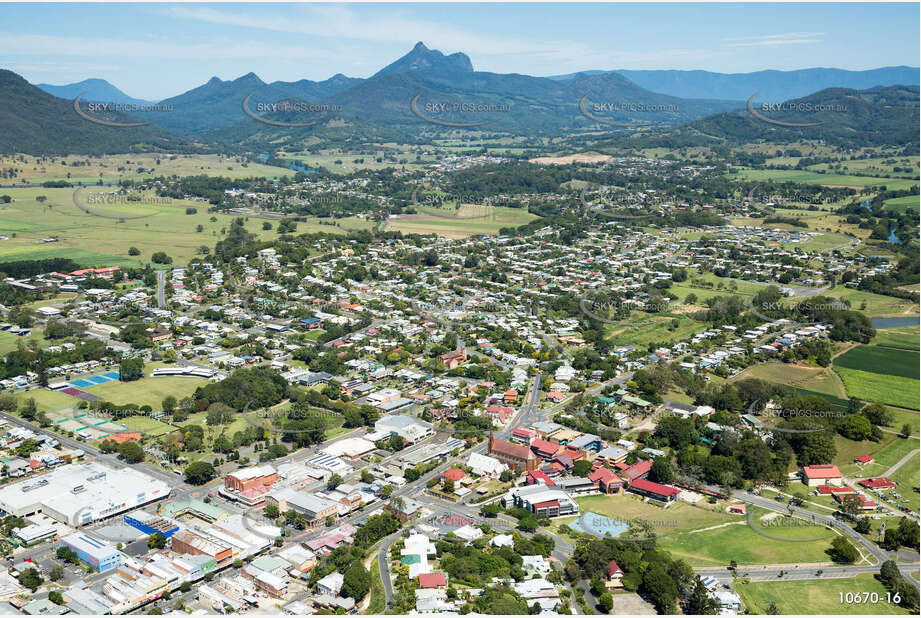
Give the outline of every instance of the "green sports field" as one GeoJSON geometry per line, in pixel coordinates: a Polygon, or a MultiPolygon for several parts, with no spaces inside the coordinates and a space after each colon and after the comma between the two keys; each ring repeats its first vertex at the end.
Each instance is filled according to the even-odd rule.
{"type": "Polygon", "coordinates": [[[748,612],[754,614],[765,614],[773,601],[779,614],[810,614],[832,615],[841,614],[906,614],[910,612],[898,606],[886,603],[886,588],[871,574],[862,574],[853,578],[815,579],[800,581],[788,581],[741,583],[734,584],[734,588],[741,598],[748,612]],[[877,604],[861,603],[841,603],[841,593],[876,592],[883,601],[877,604]]]}

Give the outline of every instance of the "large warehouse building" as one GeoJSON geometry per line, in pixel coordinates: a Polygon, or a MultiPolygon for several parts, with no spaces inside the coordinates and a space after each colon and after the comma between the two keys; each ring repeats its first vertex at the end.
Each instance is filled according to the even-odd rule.
{"type": "Polygon", "coordinates": [[[26,479],[0,489],[0,508],[6,513],[22,517],[40,512],[68,525],[82,525],[109,517],[167,497],[171,490],[167,484],[151,476],[130,467],[115,470],[96,462],[62,465],[43,475],[26,479]]]}

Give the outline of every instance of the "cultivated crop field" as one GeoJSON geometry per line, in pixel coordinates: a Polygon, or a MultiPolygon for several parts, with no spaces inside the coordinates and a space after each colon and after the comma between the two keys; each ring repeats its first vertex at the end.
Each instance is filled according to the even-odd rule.
{"type": "Polygon", "coordinates": [[[853,348],[834,359],[834,366],[904,377],[917,378],[919,374],[919,354],[915,352],[883,348],[877,346],[861,345],[853,348]]]}
{"type": "Polygon", "coordinates": [[[849,396],[869,401],[874,401],[911,409],[919,409],[919,356],[916,352],[871,346],[858,346],[834,359],[833,367],[843,380],[849,396]]]}
{"type": "Polygon", "coordinates": [[[813,171],[795,170],[776,170],[770,169],[764,170],[742,169],[731,173],[730,178],[762,181],[791,182],[839,187],[866,187],[885,186],[890,190],[906,189],[919,184],[917,180],[834,174],[825,174],[813,171]]]}
{"type": "Polygon", "coordinates": [[[850,397],[854,397],[865,401],[876,402],[917,410],[919,406],[919,380],[891,375],[870,372],[835,366],[835,371],[841,376],[850,397]]]}
{"type": "Polygon", "coordinates": [[[909,207],[918,212],[921,208],[919,208],[919,196],[917,195],[888,199],[884,202],[887,209],[897,212],[904,213],[909,207]]]}

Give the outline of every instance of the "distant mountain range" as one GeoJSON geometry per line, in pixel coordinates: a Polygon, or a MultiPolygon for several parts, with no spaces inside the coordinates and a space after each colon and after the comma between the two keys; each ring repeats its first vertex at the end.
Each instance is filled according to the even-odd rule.
{"type": "MultiPolygon", "coordinates": [[[[748,73],[727,74],[696,70],[639,70],[587,71],[582,74],[595,75],[609,73],[619,73],[645,89],[677,97],[692,98],[713,98],[737,100],[746,100],[757,92],[759,101],[781,102],[808,95],[827,88],[835,87],[861,90],[881,86],[921,84],[921,72],[918,67],[897,66],[859,71],[854,71],[830,68],[815,68],[787,71],[767,70],[748,73]]],[[[549,78],[560,80],[570,79],[578,74],[568,74],[549,78]]]]}
{"type": "Polygon", "coordinates": [[[781,109],[753,102],[751,108],[721,113],[652,135],[630,138],[635,145],[658,146],[673,144],[696,145],[738,145],[763,141],[786,143],[820,139],[827,144],[842,147],[893,145],[917,148],[919,141],[919,98],[921,91],[918,86],[890,86],[859,90],[839,88],[830,88],[786,102],[781,109]]]}
{"type": "MultiPolygon", "coordinates": [[[[185,139],[172,135],[153,125],[129,128],[102,126],[89,121],[76,114],[71,101],[55,97],[32,85],[15,73],[0,68],[0,152],[7,153],[46,154],[67,154],[71,153],[90,154],[123,153],[145,151],[195,151],[185,139]]],[[[131,122],[131,118],[116,114],[107,119],[119,122],[131,122]]]]}
{"type": "Polygon", "coordinates": [[[135,104],[139,105],[153,103],[144,100],[131,97],[104,79],[93,78],[66,85],[36,84],[35,86],[56,97],[71,100],[84,93],[83,100],[94,102],[135,104]]]}
{"type": "MultiPolygon", "coordinates": [[[[591,71],[550,78],[477,71],[464,53],[446,55],[419,42],[411,51],[365,80],[338,74],[324,81],[264,82],[253,72],[228,82],[215,77],[195,89],[158,102],[169,111],[137,112],[134,119],[155,123],[141,130],[104,128],[75,115],[69,100],[83,92],[86,101],[140,103],[104,80],[93,79],[64,86],[30,86],[12,72],[3,72],[14,88],[0,90],[0,101],[4,104],[0,126],[7,126],[2,116],[25,124],[0,137],[0,146],[27,152],[45,152],[56,143],[69,150],[78,146],[80,133],[107,129],[95,148],[145,139],[169,140],[165,131],[200,143],[251,148],[314,135],[328,137],[357,135],[415,139],[430,133],[467,129],[521,135],[549,135],[578,132],[642,134],[689,123],[691,132],[726,128],[749,132],[735,125],[751,117],[742,111],[748,98],[758,91],[757,101],[788,101],[777,93],[804,90],[809,97],[824,84],[872,83],[917,78],[919,70],[897,66],[859,72],[828,69],[727,75],[698,71],[591,71]],[[29,106],[10,106],[10,99],[38,94],[50,118],[29,106]],[[69,136],[73,130],[75,141],[50,139],[50,135],[69,136]],[[58,111],[70,108],[66,119],[58,111]]],[[[876,122],[870,113],[841,122],[853,134],[871,133],[876,122]]],[[[894,118],[876,137],[882,140],[896,129],[894,118]]],[[[816,133],[836,127],[841,119],[836,117],[816,133]]],[[[189,143],[174,139],[173,147],[187,147],[189,143]]],[[[854,104],[864,110],[865,96],[854,104]]],[[[870,105],[882,105],[878,95],[870,105]]]]}

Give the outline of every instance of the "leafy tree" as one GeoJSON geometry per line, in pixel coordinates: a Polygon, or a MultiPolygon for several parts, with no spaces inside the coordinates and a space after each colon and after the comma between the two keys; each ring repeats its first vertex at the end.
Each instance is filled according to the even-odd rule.
{"type": "Polygon", "coordinates": [[[138,380],[143,377],[144,361],[140,358],[127,358],[120,361],[119,368],[119,380],[125,382],[138,380]]]}
{"type": "Polygon", "coordinates": [[[370,591],[371,581],[370,573],[366,570],[360,562],[355,562],[344,572],[342,591],[346,596],[353,598],[357,602],[361,601],[370,591]]]}
{"type": "Polygon", "coordinates": [[[579,460],[574,462],[572,471],[573,475],[581,477],[587,477],[591,474],[592,470],[592,462],[585,460],[579,460]]]}
{"type": "Polygon", "coordinates": [[[190,464],[185,471],[185,478],[188,483],[194,485],[202,485],[207,483],[214,478],[215,470],[212,464],[204,461],[200,461],[190,464]]]}
{"type": "Polygon", "coordinates": [[[337,488],[343,482],[343,478],[338,474],[334,474],[327,480],[327,489],[333,490],[337,488]]]}
{"type": "Polygon", "coordinates": [[[37,569],[30,567],[21,572],[18,578],[18,581],[23,587],[28,588],[34,593],[42,583],[44,581],[37,569]]]}
{"type": "Polygon", "coordinates": [[[59,590],[53,590],[48,593],[48,600],[57,605],[63,605],[64,601],[63,596],[59,590]]]}
{"type": "Polygon", "coordinates": [[[675,473],[670,460],[666,457],[654,457],[650,472],[650,476],[653,481],[660,483],[668,483],[674,480],[675,473]]]}
{"type": "Polygon", "coordinates": [[[832,541],[829,553],[836,562],[849,563],[853,563],[859,559],[859,552],[845,536],[837,536],[832,541]]]}
{"type": "Polygon", "coordinates": [[[49,573],[49,577],[50,581],[55,582],[59,581],[63,578],[65,573],[63,566],[55,564],[50,570],[49,573]]]}
{"type": "Polygon", "coordinates": [[[613,607],[613,600],[612,595],[608,592],[603,592],[598,599],[599,605],[605,614],[609,613],[613,607]]]}
{"type": "Polygon", "coordinates": [[[172,416],[178,404],[177,398],[173,395],[169,395],[162,400],[161,405],[162,411],[166,414],[172,416]]]}
{"type": "Polygon", "coordinates": [[[167,540],[165,536],[158,532],[149,536],[147,540],[148,547],[151,549],[162,549],[166,546],[167,540]]]}
{"type": "Polygon", "coordinates": [[[894,590],[897,584],[901,579],[901,574],[896,563],[892,560],[887,560],[882,565],[880,569],[879,576],[880,581],[890,590],[894,590]]]}
{"type": "Polygon", "coordinates": [[[69,547],[62,545],[56,551],[56,557],[60,559],[69,564],[76,564],[79,562],[79,558],[76,552],[69,547]]]}
{"type": "Polygon", "coordinates": [[[685,609],[685,614],[698,615],[712,615],[717,613],[720,606],[717,600],[712,598],[707,590],[700,577],[696,577],[694,587],[688,600],[685,609]]]}
{"type": "Polygon", "coordinates": [[[118,445],[118,453],[126,462],[133,464],[144,461],[145,455],[143,448],[136,441],[126,441],[118,445]]]}

